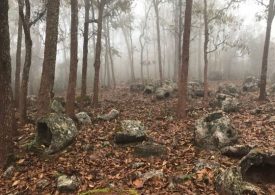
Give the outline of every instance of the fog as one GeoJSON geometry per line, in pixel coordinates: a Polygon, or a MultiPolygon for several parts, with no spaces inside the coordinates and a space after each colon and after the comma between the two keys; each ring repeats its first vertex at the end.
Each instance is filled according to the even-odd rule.
{"type": "MultiPolygon", "coordinates": [[[[249,75],[259,76],[260,72],[266,26],[266,8],[258,3],[254,0],[250,0],[241,3],[227,10],[228,15],[232,16],[230,23],[225,22],[211,25],[213,33],[213,43],[210,43],[210,47],[214,47],[215,42],[219,42],[218,39],[226,38],[228,43],[220,46],[213,52],[209,53],[209,68],[208,75],[219,73],[223,80],[240,80],[249,75]],[[258,17],[259,15],[263,17],[259,21],[258,17]]],[[[115,75],[117,82],[122,84],[132,81],[129,53],[126,43],[132,41],[132,46],[130,45],[133,55],[134,73],[136,82],[141,79],[141,61],[140,63],[141,49],[139,39],[145,20],[146,11],[151,7],[148,16],[147,25],[145,31],[145,38],[143,67],[144,71],[144,79],[149,80],[159,80],[158,63],[156,24],[155,12],[151,1],[147,0],[134,0],[130,10],[117,16],[111,17],[110,36],[113,53],[115,75]],[[133,19],[129,24],[129,18],[133,19]]],[[[163,69],[163,74],[165,79],[175,79],[177,72],[175,68],[178,63],[177,44],[175,29],[175,11],[177,7],[175,1],[165,1],[159,5],[160,19],[160,36],[162,53],[161,57],[163,69]]],[[[62,6],[60,10],[59,29],[59,35],[55,83],[55,89],[57,93],[63,94],[65,93],[68,81],[70,58],[70,6],[66,1],[62,1],[62,6]]],[[[203,44],[204,40],[203,23],[202,18],[195,12],[192,19],[191,54],[189,80],[202,80],[202,73],[204,64],[203,57],[203,44]]],[[[45,19],[38,22],[32,29],[33,48],[32,63],[30,74],[29,94],[37,94],[42,68],[45,33],[45,19]]],[[[10,20],[11,52],[12,60],[13,80],[14,82],[16,43],[17,39],[18,11],[17,1],[11,1],[9,14],[10,20]]],[[[93,84],[95,46],[96,28],[96,24],[90,24],[89,34],[88,70],[87,83],[88,93],[91,93],[93,84]]],[[[80,88],[81,80],[83,44],[84,8],[84,2],[80,1],[79,11],[78,56],[78,83],[77,87],[80,88]]],[[[103,88],[108,86],[108,77],[105,66],[105,56],[106,50],[105,41],[103,36],[101,61],[100,84],[103,88]]],[[[274,71],[273,61],[275,61],[273,53],[275,52],[274,35],[271,40],[269,62],[269,77],[274,71]]],[[[42,2],[38,0],[31,1],[32,7],[32,15],[41,10],[42,2]]],[[[217,9],[225,5],[224,1],[210,1],[210,3],[214,2],[217,9]]],[[[24,61],[24,42],[23,40],[22,65],[24,61]]],[[[199,6],[203,2],[200,0],[194,2],[199,6]]],[[[95,10],[95,15],[97,18],[97,10],[95,10]]]]}

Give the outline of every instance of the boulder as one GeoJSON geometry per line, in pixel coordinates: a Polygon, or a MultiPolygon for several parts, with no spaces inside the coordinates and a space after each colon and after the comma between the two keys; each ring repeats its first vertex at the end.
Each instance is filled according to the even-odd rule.
{"type": "Polygon", "coordinates": [[[222,154],[229,157],[237,158],[241,158],[247,155],[252,149],[253,148],[247,145],[235,145],[233,146],[227,146],[221,149],[221,154],[222,154]]]}
{"type": "MultiPolygon", "coordinates": [[[[203,97],[204,97],[204,88],[203,83],[197,82],[189,82],[188,85],[188,96],[192,98],[203,97]]],[[[212,92],[208,91],[208,95],[212,94],[210,93],[212,92]]]]}
{"type": "Polygon", "coordinates": [[[275,83],[271,85],[270,92],[274,94],[275,92],[275,83]]]}
{"type": "Polygon", "coordinates": [[[77,129],[72,119],[62,114],[52,113],[38,119],[36,129],[36,136],[34,141],[35,145],[44,145],[46,148],[45,152],[49,154],[52,154],[57,152],[61,150],[65,147],[69,145],[76,136],[77,134],[77,129]]]}
{"type": "Polygon", "coordinates": [[[244,80],[243,85],[243,91],[246,92],[254,92],[258,90],[259,88],[259,83],[260,83],[259,79],[255,78],[257,77],[249,76],[251,77],[248,77],[244,80]]]}
{"type": "Polygon", "coordinates": [[[91,124],[91,119],[89,115],[85,112],[81,112],[77,114],[76,115],[77,121],[81,124],[91,124]]]}
{"type": "Polygon", "coordinates": [[[144,90],[143,93],[146,94],[153,94],[155,91],[155,86],[151,84],[147,85],[146,85],[144,90]]]}
{"type": "Polygon", "coordinates": [[[57,182],[57,189],[62,192],[68,192],[77,190],[77,189],[79,185],[78,178],[77,180],[76,176],[72,176],[62,175],[58,177],[57,182]]]}
{"type": "Polygon", "coordinates": [[[245,181],[244,181],[239,167],[231,167],[226,170],[217,176],[215,180],[215,188],[218,193],[222,195],[246,195],[244,194],[253,195],[259,195],[264,194],[261,189],[256,186],[245,181]]]}
{"type": "Polygon", "coordinates": [[[226,116],[223,112],[219,111],[208,114],[200,119],[196,121],[194,136],[195,136],[195,141],[198,146],[201,147],[208,149],[215,150],[223,148],[223,147],[232,145],[236,143],[237,141],[237,132],[233,125],[232,125],[230,120],[228,116],[226,116]]]}
{"type": "Polygon", "coordinates": [[[161,156],[166,154],[167,153],[167,149],[166,147],[156,143],[150,142],[147,142],[140,144],[135,147],[134,152],[137,156],[144,157],[157,156],[161,156]]]}
{"type": "Polygon", "coordinates": [[[221,107],[223,111],[228,113],[231,112],[235,112],[239,111],[240,105],[239,101],[236,98],[232,97],[228,97],[223,101],[222,102],[222,107],[221,107]]]}
{"type": "Polygon", "coordinates": [[[7,178],[12,178],[15,172],[15,168],[12,164],[12,166],[10,166],[5,170],[3,174],[3,178],[9,179],[7,178]]]}
{"type": "Polygon", "coordinates": [[[129,120],[125,120],[121,122],[121,130],[115,133],[114,140],[115,138],[115,143],[120,144],[124,144],[138,142],[144,141],[146,138],[145,128],[141,121],[129,120]]]}
{"type": "Polygon", "coordinates": [[[53,102],[51,104],[51,108],[52,112],[59,113],[64,113],[65,112],[65,108],[63,106],[59,101],[55,100],[53,100],[53,102]]]}
{"type": "Polygon", "coordinates": [[[168,98],[172,96],[172,93],[176,90],[173,87],[173,86],[165,84],[161,87],[157,88],[155,93],[156,99],[160,100],[168,98]]]}
{"type": "Polygon", "coordinates": [[[211,100],[209,103],[210,106],[214,108],[219,108],[223,110],[225,112],[234,112],[239,111],[240,105],[240,104],[237,98],[234,97],[226,94],[216,94],[216,98],[211,100]]]}
{"type": "Polygon", "coordinates": [[[275,150],[268,150],[266,151],[258,149],[253,149],[244,157],[240,161],[237,165],[227,169],[219,174],[218,175],[215,180],[215,187],[218,193],[227,195],[248,194],[253,194],[257,195],[266,194],[270,194],[253,184],[260,184],[275,183],[275,150]]]}
{"type": "Polygon", "coordinates": [[[97,118],[100,120],[109,121],[113,119],[117,118],[120,112],[118,110],[114,109],[112,109],[109,113],[101,115],[100,114],[97,118]]]}
{"type": "Polygon", "coordinates": [[[133,92],[140,92],[144,91],[145,86],[143,85],[145,84],[139,83],[133,83],[135,84],[131,84],[130,87],[130,91],[133,92]]]}
{"type": "Polygon", "coordinates": [[[239,92],[239,91],[236,85],[232,83],[225,83],[227,84],[223,84],[219,85],[217,92],[218,93],[224,94],[232,96],[236,96],[234,97],[238,96],[239,92]]]}

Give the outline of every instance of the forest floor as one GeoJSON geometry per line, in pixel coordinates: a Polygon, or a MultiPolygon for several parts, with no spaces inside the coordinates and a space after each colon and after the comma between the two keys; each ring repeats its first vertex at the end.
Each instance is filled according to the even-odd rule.
{"type": "MultiPolygon", "coordinates": [[[[16,149],[17,159],[15,163],[16,171],[10,179],[0,178],[0,194],[62,194],[56,188],[56,177],[61,174],[76,175],[81,183],[78,191],[70,194],[79,194],[90,190],[112,188],[114,192],[104,194],[136,194],[172,194],[216,194],[214,187],[214,174],[211,169],[195,170],[197,162],[218,163],[224,168],[229,167],[237,163],[239,159],[232,159],[222,155],[216,151],[204,151],[193,145],[193,128],[196,120],[213,109],[203,107],[202,98],[192,99],[189,105],[189,118],[185,121],[177,120],[175,110],[177,103],[177,98],[171,98],[161,101],[154,100],[151,95],[145,96],[141,93],[130,93],[126,86],[122,86],[115,90],[108,90],[102,91],[101,104],[100,108],[87,107],[80,111],[85,111],[94,119],[91,126],[79,126],[79,134],[74,142],[62,152],[51,156],[40,156],[28,151],[22,146],[33,139],[35,135],[35,125],[31,123],[19,128],[19,136],[16,143],[16,149]],[[113,139],[114,131],[120,127],[120,121],[125,119],[138,120],[143,122],[147,130],[148,136],[154,141],[167,147],[168,151],[167,156],[143,158],[136,156],[133,152],[134,145],[119,146],[114,143],[113,139]],[[120,114],[118,118],[109,122],[101,121],[95,119],[98,114],[107,113],[113,108],[119,110],[120,114]],[[164,174],[159,177],[154,177],[145,181],[139,180],[139,175],[153,170],[158,170],[164,174]],[[41,189],[40,180],[49,182],[41,189]],[[183,178],[182,182],[172,183],[179,177],[183,178]],[[138,167],[133,167],[137,162],[141,162],[138,167]],[[91,146],[91,150],[87,150],[85,146],[91,146]]],[[[245,93],[238,98],[242,104],[240,111],[229,115],[240,135],[240,143],[252,144],[262,148],[275,148],[275,124],[269,124],[268,119],[275,114],[275,97],[271,97],[269,102],[263,103],[257,102],[257,93],[245,93]],[[250,111],[260,106],[269,106],[274,102],[274,111],[254,115],[250,111]]],[[[271,194],[275,194],[275,184],[267,184],[263,186],[271,194]]],[[[212,85],[213,90],[216,85],[212,85]]]]}

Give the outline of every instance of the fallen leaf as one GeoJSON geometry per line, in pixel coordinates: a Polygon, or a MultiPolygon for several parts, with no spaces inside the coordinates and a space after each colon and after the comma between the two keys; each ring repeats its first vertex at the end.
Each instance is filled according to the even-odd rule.
{"type": "Polygon", "coordinates": [[[134,187],[138,189],[143,188],[144,184],[144,181],[141,179],[137,179],[133,181],[133,185],[136,186],[134,187]]]}

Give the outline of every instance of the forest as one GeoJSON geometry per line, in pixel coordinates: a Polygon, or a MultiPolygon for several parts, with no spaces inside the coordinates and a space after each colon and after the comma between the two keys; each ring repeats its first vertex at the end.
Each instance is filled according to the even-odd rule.
{"type": "Polygon", "coordinates": [[[4,0],[0,1],[0,195],[63,195],[67,194],[86,195],[268,195],[275,195],[275,54],[275,41],[273,20],[275,15],[275,0],[4,0]]]}

